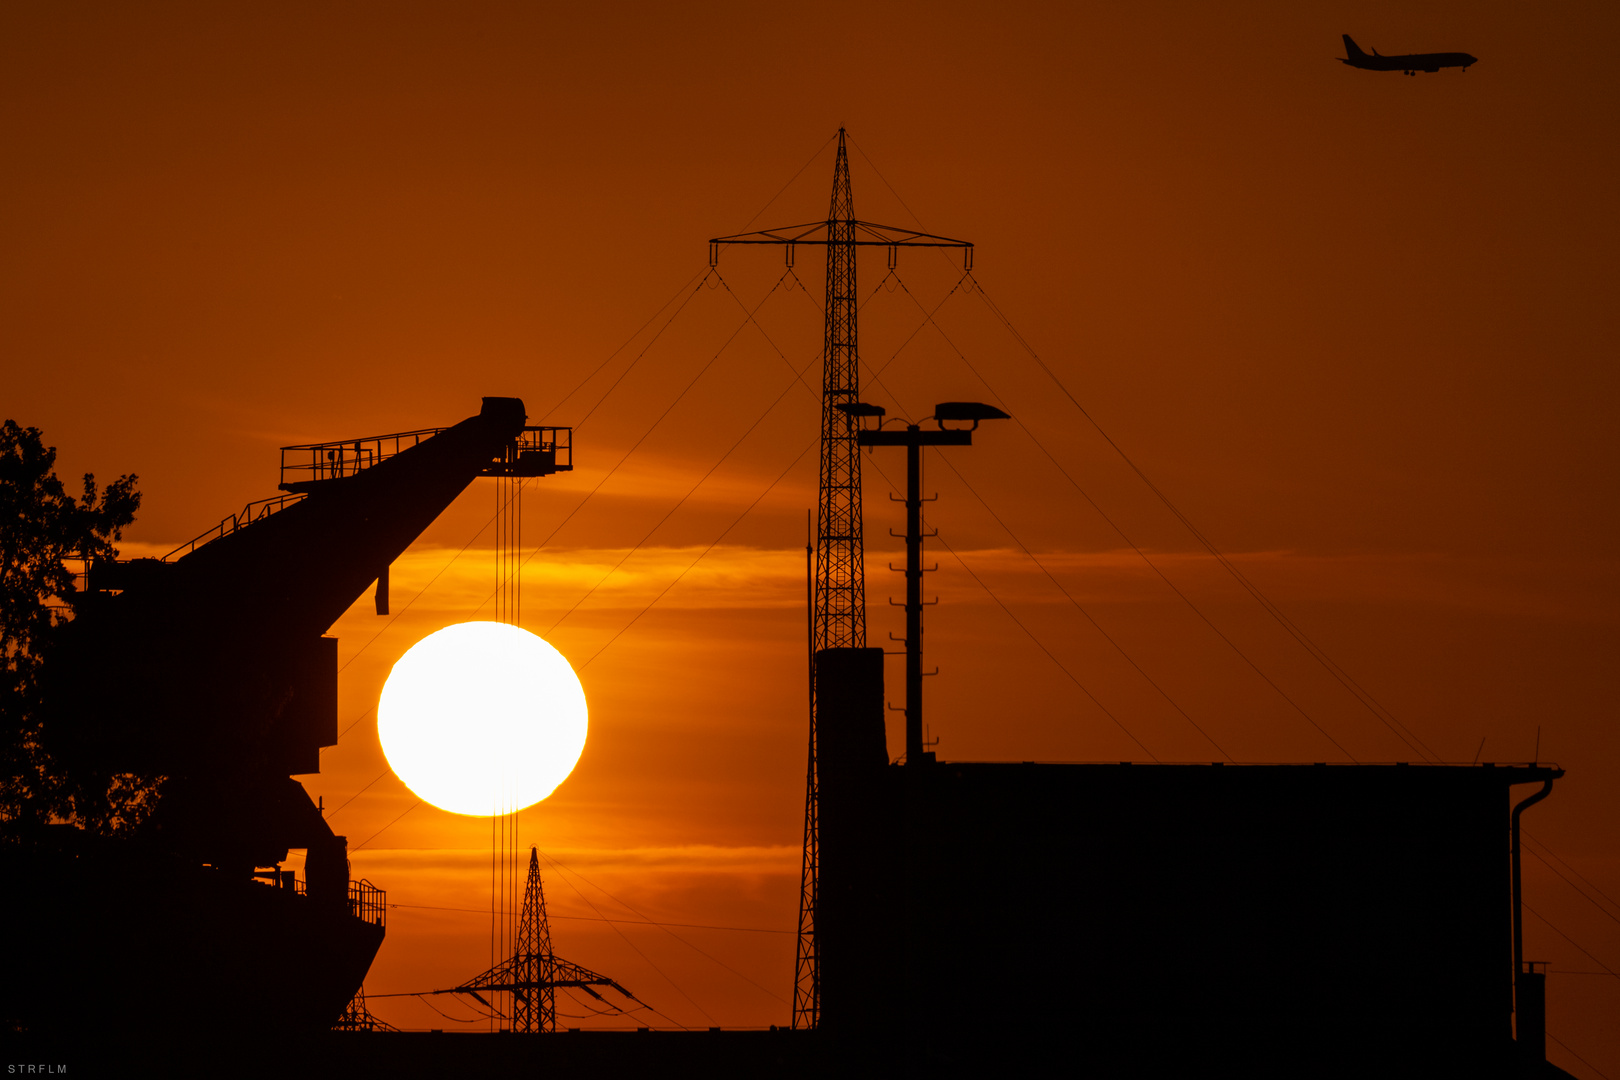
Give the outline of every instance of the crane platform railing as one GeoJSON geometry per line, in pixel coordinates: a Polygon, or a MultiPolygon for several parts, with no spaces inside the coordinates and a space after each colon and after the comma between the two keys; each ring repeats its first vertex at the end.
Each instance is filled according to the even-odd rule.
{"type": "Polygon", "coordinates": [[[303,499],[304,492],[290,492],[280,495],[248,503],[241,512],[225,517],[215,526],[161,557],[163,562],[172,562],[187,555],[210,541],[235,532],[240,529],[265,518],[303,499]]]}
{"type": "Polygon", "coordinates": [[[351,915],[365,922],[385,928],[386,908],[386,895],[385,890],[378,888],[365,879],[355,880],[349,881],[349,908],[351,915]]]}
{"type": "MultiPolygon", "coordinates": [[[[386,928],[386,891],[375,886],[366,879],[348,881],[348,909],[351,916],[376,926],[386,928]]],[[[298,896],[308,896],[308,882],[293,870],[282,870],[278,868],[256,870],[253,876],[273,888],[290,890],[298,896]]]]}
{"type": "MultiPolygon", "coordinates": [[[[280,488],[288,492],[306,492],[318,484],[350,478],[396,456],[447,429],[440,427],[324,443],[281,447],[280,488]]],[[[528,426],[478,475],[487,476],[539,477],[572,469],[571,427],[528,426]]]]}

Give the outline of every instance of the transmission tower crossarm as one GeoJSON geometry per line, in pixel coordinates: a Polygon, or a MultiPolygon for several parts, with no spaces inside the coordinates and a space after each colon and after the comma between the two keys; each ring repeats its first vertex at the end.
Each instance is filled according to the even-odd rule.
{"type": "Polygon", "coordinates": [[[710,244],[783,244],[876,246],[891,247],[903,246],[969,248],[974,246],[972,242],[876,223],[847,219],[836,223],[854,230],[854,237],[835,236],[829,220],[712,238],[710,244]]]}
{"type": "Polygon", "coordinates": [[[566,961],[549,958],[549,962],[558,975],[551,978],[526,979],[514,976],[512,970],[514,963],[509,961],[462,985],[450,988],[427,991],[428,995],[455,994],[466,994],[477,997],[480,992],[554,988],[569,988],[582,989],[596,997],[600,997],[590,988],[600,986],[610,987],[630,1000],[643,1004],[635,995],[610,978],[598,974],[566,961]]]}
{"type": "Polygon", "coordinates": [[[579,965],[552,957],[554,974],[552,985],[560,987],[565,986],[589,990],[591,986],[604,986],[609,987],[626,997],[641,1004],[645,1004],[631,992],[612,979],[594,972],[579,965]]]}
{"type": "Polygon", "coordinates": [[[511,958],[458,986],[429,992],[433,994],[470,992],[476,990],[500,990],[531,984],[607,986],[634,1000],[640,1000],[610,977],[595,972],[580,965],[552,956],[538,957],[548,962],[556,974],[553,978],[537,980],[514,979],[513,968],[528,957],[511,958]]]}

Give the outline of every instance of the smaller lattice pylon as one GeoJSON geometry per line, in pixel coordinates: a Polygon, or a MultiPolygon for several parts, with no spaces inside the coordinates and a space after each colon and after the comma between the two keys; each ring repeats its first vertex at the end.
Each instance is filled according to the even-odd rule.
{"type": "Polygon", "coordinates": [[[555,991],[560,988],[579,989],[605,1004],[609,1003],[593,988],[608,987],[641,1006],[645,1004],[613,979],[553,955],[536,847],[532,849],[514,956],[460,986],[431,993],[467,994],[483,1002],[482,992],[506,992],[512,994],[512,1031],[524,1033],[556,1031],[555,991]]]}
{"type": "Polygon", "coordinates": [[[518,928],[512,971],[514,987],[512,1005],[513,1031],[555,1031],[555,988],[556,962],[553,951],[536,847],[532,848],[518,928]],[[519,984],[530,984],[520,990],[519,984]]]}
{"type": "Polygon", "coordinates": [[[332,1024],[332,1031],[397,1031],[397,1028],[372,1014],[367,1007],[363,985],[345,1007],[339,1019],[332,1024]]]}

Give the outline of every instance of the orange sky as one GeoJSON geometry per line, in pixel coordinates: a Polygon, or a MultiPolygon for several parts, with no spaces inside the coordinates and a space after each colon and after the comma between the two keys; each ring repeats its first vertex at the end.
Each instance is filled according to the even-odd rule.
{"type": "MultiPolygon", "coordinates": [[[[0,412],[44,429],[63,474],[139,472],[146,501],[125,553],[162,552],[275,488],[278,445],[454,423],[488,394],[522,395],[534,421],[577,425],[578,470],[529,489],[525,537],[548,535],[712,358],[712,367],[528,568],[523,624],[551,639],[582,672],[594,725],[580,768],[523,828],[580,880],[547,868],[557,915],[630,917],[587,879],[654,920],[779,931],[660,930],[558,918],[558,952],[613,974],[681,1024],[769,1025],[787,1018],[802,800],[802,537],[815,482],[813,450],[651,611],[610,643],[815,438],[816,402],[792,377],[819,354],[822,258],[800,254],[802,290],[779,291],[780,251],[734,248],[656,343],[638,329],[704,267],[708,236],[824,216],[834,130],[848,126],[859,216],[975,240],[978,293],[958,291],[907,341],[960,277],[948,259],[907,251],[890,292],[880,251],[861,263],[867,399],[919,416],[940,399],[999,399],[1029,430],[1003,423],[927,471],[941,572],[929,579],[929,725],[945,758],[1114,760],[1146,757],[966,573],[963,561],[1155,757],[1207,761],[1216,751],[1113,650],[1020,548],[1021,541],[1232,758],[1260,761],[1343,759],[1140,562],[1032,441],[1032,435],[1244,652],[1359,760],[1416,758],[1260,611],[1152,498],[989,313],[986,294],[1157,485],[1334,659],[1443,758],[1527,760],[1536,746],[1570,772],[1528,828],[1607,895],[1620,899],[1620,752],[1611,687],[1616,654],[1616,86],[1613,5],[1273,4],[1247,6],[871,5],[548,8],[537,5],[86,5],[1,11],[0,412]],[[1462,49],[1482,58],[1474,69],[1405,79],[1336,65],[1343,31],[1386,53],[1462,49]],[[556,623],[785,392],[771,413],[599,592],[556,623]]],[[[308,786],[335,807],[384,770],[369,709],[392,660],[433,628],[473,616],[493,585],[490,488],[477,483],[394,569],[396,612],[470,540],[472,546],[394,622],[360,604],[339,622],[343,739],[308,786]]],[[[488,917],[433,908],[488,908],[488,825],[419,807],[353,857],[398,907],[368,990],[415,990],[485,966],[488,917]]],[[[1594,1067],[1620,1076],[1620,979],[1570,973],[1549,980],[1549,1030],[1594,1067]]],[[[1620,922],[1527,858],[1527,899],[1562,932],[1620,971],[1620,922]]],[[[878,642],[903,622],[885,603],[902,520],[877,470],[867,472],[870,634],[878,642]]],[[[332,819],[358,846],[412,801],[389,775],[332,819]]],[[[1529,918],[1526,951],[1568,973],[1601,970],[1547,924],[1529,918]]],[[[397,999],[377,1011],[405,1026],[452,1025],[397,999]]],[[[1596,1075],[1555,1042],[1550,1056],[1576,1075],[1596,1075]]],[[[898,478],[899,456],[867,459],[898,478]]]]}

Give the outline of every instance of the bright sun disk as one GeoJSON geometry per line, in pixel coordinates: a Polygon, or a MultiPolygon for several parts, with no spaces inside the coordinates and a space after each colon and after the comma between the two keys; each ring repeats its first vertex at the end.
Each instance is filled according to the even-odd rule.
{"type": "Polygon", "coordinates": [[[567,660],[544,639],[519,627],[493,622],[467,622],[446,627],[417,642],[396,662],[385,683],[378,705],[379,739],[390,767],[417,796],[442,809],[460,814],[486,816],[519,810],[545,799],[570,774],[582,753],[589,725],[584,689],[567,660]]]}

